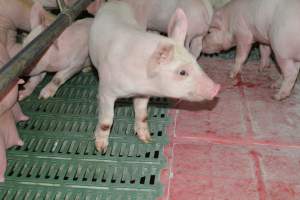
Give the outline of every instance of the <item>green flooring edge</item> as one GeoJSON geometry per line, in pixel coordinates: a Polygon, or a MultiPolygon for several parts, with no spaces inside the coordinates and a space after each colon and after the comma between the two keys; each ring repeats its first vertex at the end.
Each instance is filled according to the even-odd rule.
{"type": "Polygon", "coordinates": [[[144,144],[138,140],[134,133],[133,126],[134,113],[131,99],[121,99],[116,103],[114,124],[110,136],[110,144],[107,152],[103,154],[96,151],[94,145],[93,134],[97,121],[97,103],[96,99],[98,84],[97,76],[93,72],[77,74],[60,88],[54,98],[47,100],[39,100],[37,97],[42,87],[50,80],[51,76],[47,76],[45,80],[35,91],[31,96],[21,103],[24,112],[32,118],[28,121],[17,124],[19,132],[25,144],[21,147],[13,147],[8,152],[8,166],[6,172],[6,182],[0,185],[0,199],[5,200],[37,199],[62,200],[72,199],[109,200],[149,200],[156,199],[163,194],[163,186],[160,182],[160,174],[166,163],[166,159],[163,154],[163,148],[168,142],[166,127],[171,122],[167,114],[168,110],[168,101],[163,98],[152,98],[148,111],[148,118],[152,136],[154,140],[151,144],[144,144]]]}

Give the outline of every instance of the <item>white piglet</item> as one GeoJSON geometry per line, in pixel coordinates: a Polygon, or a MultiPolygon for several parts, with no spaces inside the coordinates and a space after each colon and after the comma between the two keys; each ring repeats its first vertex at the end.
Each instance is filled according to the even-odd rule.
{"type": "Polygon", "coordinates": [[[283,80],[279,79],[272,87],[280,87],[279,91],[272,97],[277,100],[282,100],[288,97],[291,93],[293,87],[297,78],[300,66],[300,25],[299,21],[300,17],[300,0],[294,0],[232,0],[223,7],[217,10],[214,14],[209,33],[203,40],[203,52],[208,53],[216,53],[236,46],[237,51],[234,65],[229,77],[234,78],[241,70],[242,66],[246,60],[251,49],[253,42],[260,42],[261,60],[261,69],[268,65],[270,61],[271,48],[274,53],[276,61],[281,69],[283,80]]]}
{"type": "MultiPolygon", "coordinates": [[[[46,72],[57,72],[52,79],[41,91],[39,97],[40,98],[46,99],[54,96],[58,88],[66,81],[76,73],[83,69],[84,63],[89,59],[88,54],[88,38],[90,29],[93,19],[91,18],[84,18],[86,19],[79,20],[74,23],[64,31],[38,62],[33,70],[29,73],[30,77],[29,81],[24,86],[25,89],[20,91],[19,96],[19,101],[30,95],[38,84],[42,81],[46,74],[46,72]]],[[[46,28],[44,17],[47,12],[43,8],[40,3],[35,3],[32,9],[31,16],[31,24],[33,29],[24,41],[24,47],[46,28]]]]}
{"type": "MultiPolygon", "coordinates": [[[[164,1],[160,0],[120,0],[128,3],[132,7],[134,11],[134,15],[139,24],[147,28],[152,31],[157,31],[165,33],[169,32],[168,31],[168,24],[173,14],[177,8],[181,8],[186,14],[188,25],[187,32],[185,40],[185,46],[197,59],[201,53],[202,47],[202,41],[209,28],[211,21],[213,13],[213,9],[211,4],[209,0],[168,0],[164,1]]],[[[94,13],[96,9],[89,9],[90,13],[94,13]]],[[[100,0],[95,0],[94,4],[99,4],[100,0]]]]}
{"type": "Polygon", "coordinates": [[[205,73],[198,64],[195,58],[184,48],[184,42],[187,31],[187,19],[182,9],[177,9],[170,21],[168,32],[169,38],[154,33],[148,32],[135,20],[133,9],[126,2],[118,1],[111,1],[103,5],[98,11],[96,15],[91,29],[89,43],[89,50],[92,62],[96,66],[99,76],[99,121],[95,132],[96,146],[97,150],[104,152],[107,150],[109,133],[113,122],[114,108],[114,103],[117,98],[124,97],[134,97],[135,123],[135,130],[139,138],[146,143],[151,140],[147,120],[147,106],[150,96],[172,97],[192,101],[200,101],[206,99],[212,100],[219,92],[220,86],[212,81],[205,73]]]}

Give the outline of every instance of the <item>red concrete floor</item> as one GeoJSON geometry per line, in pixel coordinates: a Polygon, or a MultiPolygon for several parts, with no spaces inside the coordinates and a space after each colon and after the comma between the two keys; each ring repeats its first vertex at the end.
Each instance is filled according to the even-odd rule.
{"type": "Polygon", "coordinates": [[[170,143],[165,150],[168,161],[168,167],[162,172],[162,181],[165,186],[165,193],[161,200],[300,200],[300,84],[296,85],[291,96],[286,100],[280,102],[272,100],[271,96],[276,91],[270,88],[272,81],[278,77],[278,73],[274,65],[258,73],[258,61],[248,62],[244,67],[239,81],[233,81],[228,78],[229,70],[234,61],[228,61],[204,58],[199,61],[211,78],[223,86],[218,101],[202,103],[194,103],[182,102],[176,105],[170,112],[173,121],[168,130],[170,143]]]}

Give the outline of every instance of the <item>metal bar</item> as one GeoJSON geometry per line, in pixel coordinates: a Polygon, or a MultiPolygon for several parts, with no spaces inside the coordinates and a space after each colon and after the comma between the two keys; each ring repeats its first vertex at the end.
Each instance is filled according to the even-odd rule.
{"type": "Polygon", "coordinates": [[[57,2],[57,4],[61,12],[63,12],[67,7],[64,0],[56,0],[57,2]]]}
{"type": "Polygon", "coordinates": [[[6,64],[0,69],[0,101],[12,87],[16,84],[16,80],[25,72],[31,70],[34,65],[45,52],[51,44],[75,19],[93,0],[78,0],[73,6],[65,10],[57,16],[56,20],[44,31],[25,47],[6,64]]]}

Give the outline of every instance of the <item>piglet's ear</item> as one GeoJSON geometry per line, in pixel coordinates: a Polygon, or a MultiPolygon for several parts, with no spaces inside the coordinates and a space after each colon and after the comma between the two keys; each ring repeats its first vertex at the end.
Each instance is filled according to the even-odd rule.
{"type": "Polygon", "coordinates": [[[101,6],[102,2],[102,0],[94,0],[94,2],[90,3],[87,8],[88,13],[93,14],[91,15],[96,15],[96,14],[98,10],[101,6]]]}
{"type": "Polygon", "coordinates": [[[147,73],[150,78],[153,77],[155,77],[159,71],[160,67],[163,65],[169,64],[172,60],[174,56],[175,46],[172,44],[159,43],[157,47],[151,56],[147,67],[147,73]]]}
{"type": "Polygon", "coordinates": [[[46,27],[46,16],[50,14],[45,10],[40,2],[35,2],[31,10],[30,17],[31,30],[40,25],[44,27],[46,27]]]}
{"type": "Polygon", "coordinates": [[[183,45],[186,37],[187,32],[188,24],[187,18],[184,12],[181,8],[177,8],[170,21],[168,27],[168,36],[173,39],[177,41],[179,43],[183,45]]]}

